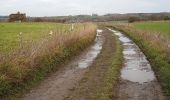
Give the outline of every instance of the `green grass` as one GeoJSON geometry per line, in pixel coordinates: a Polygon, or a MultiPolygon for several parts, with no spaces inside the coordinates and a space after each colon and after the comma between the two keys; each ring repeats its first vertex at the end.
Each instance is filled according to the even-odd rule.
{"type": "Polygon", "coordinates": [[[122,47],[119,40],[118,39],[117,37],[116,39],[116,48],[115,55],[113,59],[112,64],[109,68],[105,75],[104,79],[104,83],[105,85],[99,89],[98,98],[100,98],[100,100],[110,100],[112,98],[116,98],[117,96],[116,89],[118,84],[118,80],[120,72],[120,70],[122,67],[121,68],[123,60],[122,47]]]}
{"type": "Polygon", "coordinates": [[[134,23],[133,25],[138,29],[139,29],[152,32],[152,33],[157,32],[159,32],[164,35],[169,37],[170,40],[170,21],[159,21],[157,22],[144,22],[134,23]]]}
{"type": "Polygon", "coordinates": [[[22,35],[23,41],[24,43],[38,40],[42,38],[48,37],[49,35],[48,33],[51,31],[55,32],[59,30],[69,30],[70,26],[71,25],[65,24],[48,23],[0,23],[0,54],[7,53],[16,49],[19,48],[20,40],[19,34],[20,32],[24,33],[22,35]]]}

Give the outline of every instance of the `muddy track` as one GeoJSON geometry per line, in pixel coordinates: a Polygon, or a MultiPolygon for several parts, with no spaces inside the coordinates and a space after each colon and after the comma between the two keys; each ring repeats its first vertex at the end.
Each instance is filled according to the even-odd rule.
{"type": "Polygon", "coordinates": [[[120,41],[122,42],[123,48],[124,65],[121,71],[120,81],[118,93],[118,100],[166,100],[164,96],[163,95],[161,87],[156,78],[153,71],[152,70],[149,62],[138,46],[131,40],[126,36],[120,32],[109,29],[111,31],[116,35],[118,36],[120,41]]]}
{"type": "Polygon", "coordinates": [[[123,47],[124,65],[121,71],[120,82],[117,93],[118,93],[118,98],[114,98],[114,100],[165,100],[160,86],[152,70],[150,65],[145,56],[134,42],[127,37],[121,33],[110,29],[111,30],[103,29],[103,34],[98,34],[94,44],[81,53],[81,54],[73,59],[61,69],[47,78],[37,87],[31,90],[30,93],[25,94],[20,100],[100,100],[97,93],[100,88],[105,85],[103,81],[106,73],[109,67],[112,63],[115,53],[115,38],[113,34],[117,35],[122,43],[123,47]]]}
{"type": "Polygon", "coordinates": [[[80,81],[86,72],[88,72],[90,66],[96,58],[100,52],[101,52],[104,40],[104,36],[100,33],[101,34],[97,34],[97,36],[95,42],[88,48],[81,53],[81,54],[70,61],[65,65],[60,70],[53,74],[49,76],[36,87],[31,90],[30,91],[30,92],[25,94],[24,96],[19,99],[22,100],[62,100],[68,97],[68,96],[77,85],[79,81],[80,81]]]}
{"type": "Polygon", "coordinates": [[[103,29],[103,34],[105,38],[105,39],[102,51],[101,52],[97,58],[89,68],[89,71],[85,74],[83,78],[80,82],[79,84],[72,92],[69,96],[69,97],[64,100],[100,100],[100,98],[98,98],[98,92],[100,91],[101,87],[105,85],[104,81],[105,75],[108,70],[108,69],[111,65],[115,54],[116,48],[116,41],[114,36],[111,32],[106,29],[103,29]]]}

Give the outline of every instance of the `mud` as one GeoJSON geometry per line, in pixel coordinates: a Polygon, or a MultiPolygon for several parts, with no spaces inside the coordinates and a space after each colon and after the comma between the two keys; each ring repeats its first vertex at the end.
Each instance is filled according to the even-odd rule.
{"type": "Polygon", "coordinates": [[[116,50],[116,43],[115,36],[111,33],[113,32],[108,31],[107,29],[103,29],[103,33],[104,39],[103,48],[101,52],[98,56],[93,62],[91,66],[90,64],[89,71],[85,73],[83,78],[82,79],[76,87],[69,95],[69,97],[64,99],[65,100],[103,100],[99,98],[100,89],[103,89],[101,88],[107,84],[104,81],[106,77],[105,75],[107,74],[108,70],[110,70],[110,66],[112,65],[113,60],[115,56],[116,50]]]}
{"type": "Polygon", "coordinates": [[[98,32],[96,38],[95,43],[84,51],[78,56],[71,60],[68,64],[64,66],[64,68],[49,76],[48,78],[41,82],[39,86],[33,89],[28,93],[23,96],[20,100],[62,100],[66,98],[67,98],[69,93],[74,90],[75,87],[81,79],[85,73],[89,70],[88,68],[98,55],[102,49],[103,40],[103,36],[101,30],[98,32]]]}
{"type": "Polygon", "coordinates": [[[94,60],[100,52],[102,48],[103,41],[101,37],[102,35],[102,30],[99,30],[98,28],[96,37],[95,42],[96,42],[95,45],[94,45],[90,48],[92,49],[88,51],[90,52],[87,52],[85,56],[81,57],[81,59],[77,61],[78,63],[78,67],[81,68],[87,68],[94,60]]]}
{"type": "Polygon", "coordinates": [[[146,58],[146,57],[142,52],[138,46],[130,39],[126,36],[120,32],[118,32],[114,30],[108,29],[111,31],[116,35],[118,36],[120,41],[122,42],[123,48],[124,65],[121,71],[120,82],[119,89],[118,100],[165,100],[165,97],[164,97],[160,86],[155,76],[153,70],[152,72],[151,66],[149,62],[146,58]]]}

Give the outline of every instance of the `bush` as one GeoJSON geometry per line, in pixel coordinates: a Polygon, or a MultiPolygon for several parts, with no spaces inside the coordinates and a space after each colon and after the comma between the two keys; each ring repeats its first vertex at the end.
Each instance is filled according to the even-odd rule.
{"type": "Polygon", "coordinates": [[[128,22],[131,23],[138,21],[140,21],[140,18],[138,17],[129,17],[128,22]]]}

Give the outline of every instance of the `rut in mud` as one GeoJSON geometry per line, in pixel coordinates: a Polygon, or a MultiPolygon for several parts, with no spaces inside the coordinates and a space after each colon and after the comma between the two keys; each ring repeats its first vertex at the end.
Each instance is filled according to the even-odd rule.
{"type": "Polygon", "coordinates": [[[106,77],[105,76],[112,65],[113,60],[115,56],[116,50],[116,39],[114,35],[109,30],[105,29],[103,29],[103,34],[105,38],[103,45],[103,48],[101,52],[93,63],[89,68],[89,70],[84,76],[77,86],[76,87],[70,94],[68,98],[64,99],[65,100],[101,100],[100,96],[99,96],[101,91],[99,90],[104,88],[101,87],[103,87],[107,84],[104,82],[106,77]]]}
{"type": "Polygon", "coordinates": [[[114,30],[108,29],[111,31],[116,35],[118,36],[120,41],[122,42],[123,48],[124,65],[121,71],[120,82],[118,93],[118,100],[165,100],[160,86],[151,68],[150,64],[147,60],[145,56],[136,44],[131,40],[120,32],[114,30]]]}
{"type": "Polygon", "coordinates": [[[72,91],[81,79],[83,77],[84,73],[88,71],[88,67],[91,65],[102,49],[104,36],[100,33],[98,33],[96,37],[96,39],[93,45],[92,45],[81,53],[81,54],[70,61],[61,69],[52,75],[48,77],[48,78],[41,82],[39,86],[31,90],[30,93],[25,94],[22,98],[19,99],[23,100],[62,100],[66,98],[67,98],[68,94],[72,91]]]}

